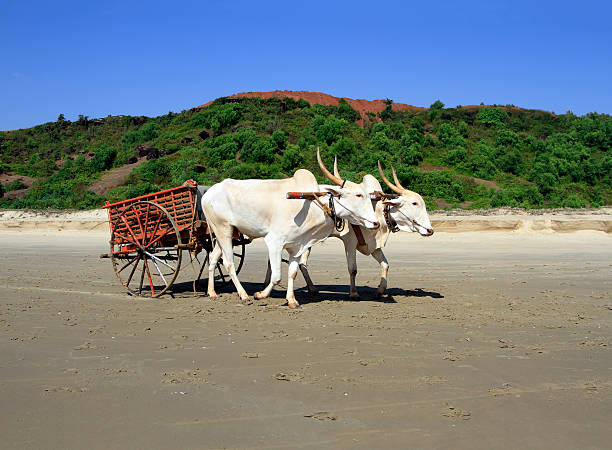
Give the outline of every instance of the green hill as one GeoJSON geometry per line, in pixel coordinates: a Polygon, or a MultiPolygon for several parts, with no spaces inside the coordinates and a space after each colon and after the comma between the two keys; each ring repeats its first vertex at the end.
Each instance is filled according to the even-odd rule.
{"type": "Polygon", "coordinates": [[[0,199],[1,208],[97,208],[106,200],[115,201],[182,184],[189,177],[203,184],[211,184],[226,178],[281,178],[301,167],[308,168],[323,181],[316,163],[315,150],[319,146],[329,167],[337,154],[342,176],[358,182],[366,172],[378,176],[376,165],[378,159],[388,167],[394,165],[403,185],[423,194],[431,210],[441,207],[485,208],[507,206],[531,208],[554,207],[595,207],[612,204],[612,116],[592,113],[579,117],[569,113],[561,115],[509,106],[466,107],[446,108],[438,101],[425,110],[395,111],[390,99],[381,113],[367,113],[363,117],[342,99],[337,106],[324,106],[290,98],[219,98],[206,107],[151,118],[116,116],[92,120],[84,116],[72,123],[60,116],[58,120],[31,128],[0,133],[0,173],[31,177],[35,180],[29,190],[19,189],[25,187],[18,182],[5,183],[4,192],[11,191],[0,199]],[[92,183],[106,177],[113,170],[137,159],[141,161],[121,183],[107,192],[103,184],[92,192],[92,183]]]}

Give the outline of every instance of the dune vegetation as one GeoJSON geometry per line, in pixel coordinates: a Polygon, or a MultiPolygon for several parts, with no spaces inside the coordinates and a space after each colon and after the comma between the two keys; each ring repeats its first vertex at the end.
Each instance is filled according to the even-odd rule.
{"type": "Polygon", "coordinates": [[[106,200],[116,201],[179,185],[189,178],[204,184],[212,184],[226,178],[279,178],[290,175],[298,168],[309,168],[323,182],[315,157],[318,146],[329,167],[337,154],[342,176],[358,182],[366,172],[377,175],[378,159],[389,169],[393,164],[403,185],[422,194],[430,209],[461,207],[465,208],[520,207],[528,208],[593,207],[612,204],[612,116],[594,113],[580,116],[517,108],[512,105],[447,108],[438,100],[426,110],[394,111],[390,99],[382,112],[361,115],[341,99],[337,106],[324,106],[290,98],[219,98],[206,107],[154,117],[109,116],[98,120],[82,116],[72,123],[60,115],[57,120],[30,128],[0,133],[0,173],[22,175],[36,179],[29,189],[17,182],[3,186],[3,192],[24,189],[25,195],[0,198],[0,208],[93,208],[101,206],[106,200]],[[95,181],[103,179],[111,170],[132,163],[134,168],[119,185],[95,194],[90,188],[95,181]]]}

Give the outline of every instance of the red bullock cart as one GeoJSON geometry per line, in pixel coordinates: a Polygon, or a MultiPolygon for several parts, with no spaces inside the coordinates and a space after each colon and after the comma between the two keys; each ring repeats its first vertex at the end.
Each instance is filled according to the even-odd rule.
{"type": "MultiPolygon", "coordinates": [[[[207,188],[197,186],[196,182],[188,180],[182,186],[114,203],[107,202],[103,207],[108,210],[110,231],[110,253],[101,255],[101,258],[110,258],[115,272],[120,281],[130,294],[148,297],[157,297],[167,292],[177,278],[181,265],[183,249],[189,251],[191,266],[197,260],[199,269],[193,283],[194,294],[196,291],[195,286],[209,260],[209,252],[214,248],[215,238],[198,206],[198,200],[207,188]],[[202,251],[207,252],[204,260],[200,264],[197,255],[202,251]]],[[[245,245],[251,242],[238,231],[234,230],[234,262],[237,274],[242,267],[245,255],[245,245]]],[[[224,282],[229,282],[229,278],[224,272],[221,260],[215,269],[216,276],[224,282]]]]}

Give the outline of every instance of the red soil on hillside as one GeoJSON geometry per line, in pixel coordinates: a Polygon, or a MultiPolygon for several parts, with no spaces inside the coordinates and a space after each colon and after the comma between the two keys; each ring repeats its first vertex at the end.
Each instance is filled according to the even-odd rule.
{"type": "MultiPolygon", "coordinates": [[[[302,99],[307,101],[311,104],[319,104],[327,106],[337,106],[340,98],[332,96],[328,94],[317,92],[280,90],[267,92],[247,92],[230,95],[228,98],[234,98],[257,97],[265,99],[270,98],[284,98],[288,97],[297,100],[302,99]]],[[[359,112],[362,117],[369,113],[377,114],[385,109],[386,105],[384,99],[370,100],[345,98],[352,108],[359,112]]],[[[456,107],[471,110],[487,107],[497,107],[514,111],[527,111],[526,109],[514,106],[496,105],[466,105],[456,107]]],[[[425,111],[430,109],[428,108],[393,102],[392,106],[392,110],[397,111],[425,111]]],[[[201,109],[210,105],[214,101],[210,101],[202,105],[196,107],[193,109],[201,109]]],[[[546,111],[540,110],[535,110],[543,113],[546,111]]]]}
{"type": "MultiPolygon", "coordinates": [[[[288,97],[297,100],[302,99],[307,101],[311,104],[319,104],[327,106],[337,106],[340,98],[323,93],[315,92],[278,90],[270,92],[250,92],[240,93],[229,96],[231,98],[257,97],[266,99],[269,98],[284,98],[288,97]]],[[[345,98],[348,104],[359,113],[363,117],[368,113],[372,113],[376,114],[384,110],[386,106],[385,101],[381,99],[375,100],[353,99],[345,98]]],[[[428,108],[414,106],[400,103],[393,103],[391,108],[395,111],[423,111],[428,108]]],[[[194,108],[199,109],[207,107],[212,101],[194,108]]]]}

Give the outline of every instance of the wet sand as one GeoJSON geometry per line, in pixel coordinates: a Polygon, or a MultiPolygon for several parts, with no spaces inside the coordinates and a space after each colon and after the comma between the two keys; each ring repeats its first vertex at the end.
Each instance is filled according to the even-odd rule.
{"type": "MultiPolygon", "coordinates": [[[[321,290],[319,297],[308,296],[298,275],[300,310],[286,308],[282,289],[274,292],[274,298],[242,306],[230,285],[217,300],[191,294],[192,269],[184,263],[174,296],[146,300],[125,295],[108,262],[97,257],[107,250],[108,234],[103,231],[26,232],[0,231],[3,254],[0,272],[0,428],[3,448],[92,448],[511,448],[610,448],[612,436],[612,235],[601,232],[549,233],[530,232],[438,233],[429,239],[400,233],[393,235],[385,252],[391,264],[388,295],[379,300],[374,297],[380,271],[373,259],[360,256],[357,282],[363,300],[349,302],[346,266],[340,241],[331,240],[313,249],[309,272],[321,290]]],[[[262,241],[247,247],[246,263],[240,277],[249,293],[259,290],[265,271],[266,255],[262,241]]]]}

